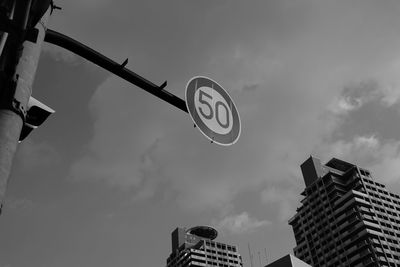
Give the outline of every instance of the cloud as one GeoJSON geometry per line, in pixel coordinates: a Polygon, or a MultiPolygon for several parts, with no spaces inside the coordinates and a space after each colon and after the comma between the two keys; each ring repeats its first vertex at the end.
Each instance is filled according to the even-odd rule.
{"type": "Polygon", "coordinates": [[[158,156],[164,148],[165,136],[167,129],[162,126],[168,123],[167,119],[164,123],[155,119],[158,115],[156,102],[149,105],[149,101],[158,101],[147,94],[115,77],[111,77],[100,85],[90,101],[90,107],[94,124],[93,135],[86,146],[82,148],[80,155],[73,163],[70,170],[70,175],[74,181],[101,182],[119,189],[131,195],[133,201],[147,200],[154,197],[159,187],[165,183],[166,179],[163,169],[163,163],[158,156]]]}
{"type": "Polygon", "coordinates": [[[348,101],[352,105],[359,109],[363,105],[364,105],[373,101],[378,101],[387,107],[389,107],[397,103],[399,99],[400,93],[400,89],[395,85],[393,79],[391,82],[387,81],[383,78],[379,77],[375,77],[371,80],[363,81],[357,84],[353,84],[346,86],[343,90],[341,94],[342,98],[348,101]]]}
{"type": "Polygon", "coordinates": [[[265,220],[259,220],[255,218],[249,216],[248,212],[243,212],[243,213],[235,215],[226,216],[216,224],[218,229],[220,229],[224,231],[227,231],[233,234],[241,234],[254,231],[259,228],[270,224],[270,222],[265,220]]]}
{"type": "Polygon", "coordinates": [[[108,0],[82,0],[78,2],[80,3],[78,4],[83,5],[87,8],[98,8],[103,7],[107,5],[112,3],[112,1],[108,0]]]}
{"type": "Polygon", "coordinates": [[[329,109],[333,114],[338,115],[344,115],[360,107],[361,105],[360,101],[355,101],[357,100],[350,101],[350,100],[343,97],[341,97],[336,99],[335,99],[329,107],[329,109]]]}
{"type": "Polygon", "coordinates": [[[243,91],[254,91],[258,89],[260,85],[261,84],[253,83],[251,84],[247,84],[243,86],[243,91]]]}
{"type": "Polygon", "coordinates": [[[348,142],[341,140],[328,145],[324,149],[321,154],[327,156],[334,155],[334,157],[340,158],[348,161],[367,169],[372,170],[373,176],[380,181],[387,183],[399,183],[400,173],[400,140],[392,140],[382,141],[374,136],[357,136],[348,142]]]}
{"type": "Polygon", "coordinates": [[[399,57],[395,57],[394,60],[381,70],[375,75],[375,79],[379,81],[381,89],[383,95],[381,100],[386,106],[390,107],[394,105],[399,103],[400,99],[400,81],[399,77],[400,61],[399,57]]]}
{"type": "Polygon", "coordinates": [[[376,177],[380,181],[384,183],[399,184],[400,178],[400,141],[393,144],[387,144],[381,149],[380,154],[382,157],[378,162],[370,167],[366,165],[368,169],[369,168],[373,170],[373,177],[376,177]]]}
{"type": "Polygon", "coordinates": [[[387,87],[379,83],[380,79],[374,79],[370,78],[372,79],[359,82],[351,82],[345,86],[340,93],[340,95],[333,100],[329,108],[330,111],[337,115],[347,115],[351,112],[354,112],[358,110],[362,107],[373,102],[375,102],[381,105],[385,105],[387,107],[391,106],[397,102],[397,91],[392,87],[387,87]]]}
{"type": "Polygon", "coordinates": [[[7,208],[10,209],[24,209],[31,208],[34,204],[32,200],[25,199],[7,198],[6,203],[7,208]]]}
{"type": "Polygon", "coordinates": [[[96,150],[92,152],[94,154],[84,156],[74,163],[71,170],[71,175],[77,180],[89,180],[87,181],[99,180],[122,189],[125,190],[132,190],[139,187],[141,190],[136,192],[134,199],[140,200],[142,199],[146,199],[153,196],[155,192],[157,184],[156,181],[162,177],[159,166],[156,159],[154,157],[155,150],[157,149],[158,139],[156,139],[151,142],[154,142],[143,146],[143,150],[141,150],[137,153],[131,152],[127,154],[112,154],[102,153],[102,150],[96,150]],[[123,158],[124,155],[128,158],[123,158]]]}
{"type": "Polygon", "coordinates": [[[266,205],[276,205],[278,208],[278,213],[277,217],[280,222],[286,221],[295,214],[296,207],[299,201],[300,193],[291,188],[285,189],[287,188],[273,187],[269,187],[261,192],[261,201],[266,205]]]}
{"type": "Polygon", "coordinates": [[[82,62],[83,59],[79,57],[73,53],[67,50],[54,45],[49,44],[45,44],[44,46],[43,44],[43,51],[41,52],[48,53],[57,61],[62,61],[68,64],[77,65],[82,62]]]}
{"type": "Polygon", "coordinates": [[[32,210],[35,206],[35,204],[32,200],[24,198],[21,198],[7,197],[5,203],[4,207],[5,206],[7,210],[14,210],[18,211],[25,212],[32,210]]]}
{"type": "Polygon", "coordinates": [[[163,176],[162,169],[156,158],[156,151],[158,148],[159,139],[156,139],[154,142],[141,156],[140,163],[141,161],[141,166],[139,167],[143,177],[141,187],[133,199],[134,201],[139,200],[145,200],[153,197],[156,192],[158,186],[158,182],[163,176]]]}
{"type": "Polygon", "coordinates": [[[400,175],[399,161],[400,141],[400,127],[394,121],[400,120],[399,105],[398,106],[400,92],[398,78],[394,73],[398,72],[396,60],[395,63],[390,63],[379,71],[371,73],[360,82],[353,81],[348,83],[340,93],[331,103],[328,109],[331,115],[326,118],[333,122],[331,132],[326,135],[324,142],[315,147],[316,154],[320,155],[326,158],[337,157],[359,165],[360,166],[369,169],[376,175],[378,180],[388,183],[396,183],[400,175]]]}
{"type": "Polygon", "coordinates": [[[339,158],[346,157],[350,155],[354,155],[353,158],[356,158],[356,155],[359,155],[359,157],[365,157],[368,155],[372,156],[380,147],[380,143],[378,139],[374,136],[355,136],[352,141],[348,142],[341,140],[339,140],[333,143],[328,145],[327,150],[334,155],[339,158]]]}
{"type": "Polygon", "coordinates": [[[400,87],[397,83],[396,85],[392,84],[387,84],[383,89],[383,96],[381,100],[383,103],[389,107],[399,103],[400,97],[400,87]]]}
{"type": "Polygon", "coordinates": [[[363,82],[348,82],[346,86],[339,92],[339,95],[333,98],[326,111],[324,117],[331,125],[330,131],[326,132],[322,146],[327,142],[332,143],[339,141],[348,142],[358,136],[375,136],[380,139],[385,140],[398,139],[400,132],[400,126],[392,122],[400,118],[400,110],[396,94],[400,91],[395,89],[393,85],[389,86],[390,82],[387,77],[379,77],[370,73],[369,77],[365,77],[363,82]]]}
{"type": "MultiPolygon", "coordinates": [[[[45,95],[53,95],[57,105],[51,105],[61,114],[60,106],[75,115],[59,121],[49,138],[63,144],[70,156],[61,169],[73,161],[70,173],[76,181],[85,181],[82,188],[93,188],[90,199],[105,191],[110,197],[94,205],[89,214],[112,209],[118,222],[121,202],[128,198],[140,202],[123,210],[125,223],[130,225],[129,215],[135,219],[131,228],[140,230],[142,226],[154,228],[154,236],[162,235],[163,227],[153,227],[159,223],[153,216],[166,218],[161,224],[167,227],[176,218],[182,220],[211,220],[208,215],[222,214],[217,224],[235,226],[247,221],[262,233],[267,224],[257,227],[260,222],[270,221],[287,227],[286,219],[294,214],[303,185],[299,165],[311,152],[323,150],[323,157],[329,158],[340,155],[346,160],[355,160],[367,168],[375,166],[395,173],[398,160],[396,130],[388,124],[396,125],[398,74],[394,61],[399,61],[398,6],[398,1],[294,1],[290,0],[270,1],[132,1],[124,0],[104,6],[105,0],[93,6],[94,0],[81,1],[72,0],[63,2],[63,11],[54,14],[52,27],[121,62],[129,56],[129,67],[158,85],[168,79],[168,89],[182,97],[187,80],[196,75],[209,75],[229,91],[239,109],[242,121],[242,136],[234,146],[221,148],[205,139],[195,128],[186,114],[112,76],[99,87],[91,98],[88,115],[87,101],[98,84],[90,73],[74,66],[44,72],[42,84],[49,88],[45,95]],[[376,157],[362,158],[360,153],[382,155],[382,160],[376,157]],[[249,213],[232,212],[239,207],[249,213]],[[338,112],[328,112],[329,105],[338,112]],[[138,221],[137,211],[143,211],[138,221]],[[109,191],[104,185],[113,187],[109,191]]],[[[252,237],[259,240],[285,240],[293,242],[293,234],[274,230],[283,228],[271,223],[267,238],[257,233],[252,237]]],[[[117,246],[96,251],[103,255],[114,255],[121,266],[129,262],[117,246]]],[[[57,196],[69,207],[77,201],[86,201],[68,193],[81,185],[66,186],[64,193],[70,197],[57,196]]],[[[97,230],[110,230],[79,224],[79,229],[90,235],[98,236],[97,230]]],[[[89,257],[84,253],[64,261],[65,265],[73,266],[89,257]]],[[[82,210],[70,209],[76,213],[85,212],[86,205],[79,205],[82,210]]],[[[137,260],[149,260],[137,250],[137,260]]],[[[276,250],[289,247],[285,244],[276,244],[276,250]]],[[[151,261],[165,261],[154,256],[151,261]]],[[[65,55],[57,55],[63,63],[65,55]]],[[[53,166],[53,170],[58,176],[58,169],[53,166]]]]}
{"type": "Polygon", "coordinates": [[[44,142],[37,142],[30,138],[28,138],[19,145],[18,150],[16,156],[16,162],[21,165],[21,167],[27,170],[30,170],[34,168],[46,166],[54,164],[59,163],[61,159],[59,152],[52,146],[48,143],[44,142]]]}
{"type": "MultiPolygon", "coordinates": [[[[279,207],[279,219],[285,218],[294,208],[298,193],[292,186],[299,181],[299,162],[314,151],[323,151],[325,155],[335,156],[344,151],[361,150],[370,137],[380,137],[373,132],[363,133],[346,132],[345,123],[352,115],[373,103],[388,103],[395,90],[382,90],[381,80],[372,75],[388,65],[388,59],[397,52],[398,46],[375,49],[389,42],[371,37],[370,26],[382,25],[374,29],[378,35],[389,22],[375,19],[376,6],[368,3],[355,13],[350,4],[318,3],[296,4],[264,2],[249,5],[239,2],[225,3],[205,8],[203,16],[190,19],[194,22],[189,31],[184,24],[168,21],[163,27],[174,30],[146,36],[140,27],[114,17],[113,27],[135,31],[135,43],[140,47],[129,47],[130,51],[137,51],[134,62],[152,77],[169,77],[169,88],[182,95],[187,78],[199,73],[211,76],[229,91],[237,104],[241,116],[243,128],[241,139],[233,147],[220,149],[204,140],[183,114],[114,78],[108,80],[98,88],[90,103],[94,127],[93,135],[72,168],[71,174],[78,179],[98,180],[129,191],[139,198],[150,198],[160,193],[186,210],[197,211],[207,209],[227,210],[241,192],[261,192],[262,201],[279,207]],[[348,145],[354,136],[364,137],[359,144],[348,145]],[[239,22],[237,18],[245,13],[253,19],[239,22]],[[160,47],[158,41],[170,33],[164,46],[160,47]],[[365,19],[364,15],[372,20],[365,24],[356,23],[365,19]],[[354,32],[363,32],[362,36],[354,37],[354,32]],[[222,16],[226,19],[222,22],[214,20],[222,16]],[[184,44],[180,38],[186,32],[184,44]],[[265,9],[272,13],[265,17],[265,9]],[[214,40],[211,42],[199,42],[199,40],[214,40]],[[281,199],[283,194],[289,199],[281,199]],[[271,184],[277,185],[271,190],[271,184]],[[289,184],[292,188],[283,188],[289,184]]],[[[113,36],[104,36],[103,29],[90,35],[104,41],[103,49],[121,56],[125,48],[122,43],[114,44],[113,36]]],[[[146,33],[159,28],[159,21],[150,21],[146,33]]],[[[185,22],[187,12],[181,12],[176,18],[185,22]]],[[[189,12],[192,8],[186,2],[181,7],[189,12]]],[[[390,84],[391,78],[387,76],[385,83],[390,84]]],[[[89,25],[97,25],[98,21],[94,20],[89,25]]],[[[356,122],[347,128],[354,129],[356,122]]]]}
{"type": "Polygon", "coordinates": [[[231,181],[218,177],[214,181],[207,178],[207,181],[201,180],[201,177],[196,176],[194,177],[186,177],[189,179],[185,182],[179,182],[180,179],[172,180],[171,183],[177,195],[176,199],[180,207],[188,211],[217,210],[224,213],[226,210],[230,210],[232,201],[238,192],[237,185],[233,180],[231,181]]]}
{"type": "Polygon", "coordinates": [[[379,84],[374,80],[368,80],[370,81],[365,81],[361,82],[358,84],[354,85],[350,84],[350,85],[344,87],[342,93],[341,92],[342,97],[352,104],[358,108],[367,103],[379,98],[382,94],[379,89],[379,84]]]}

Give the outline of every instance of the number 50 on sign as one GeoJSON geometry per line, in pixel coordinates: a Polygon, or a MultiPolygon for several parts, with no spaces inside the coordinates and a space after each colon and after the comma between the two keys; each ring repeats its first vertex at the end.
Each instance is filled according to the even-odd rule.
{"type": "Polygon", "coordinates": [[[191,79],[186,86],[186,104],[190,115],[194,123],[205,136],[213,142],[222,145],[232,145],[238,140],[241,131],[240,118],[234,102],[226,91],[216,82],[206,77],[197,76],[191,79]]]}

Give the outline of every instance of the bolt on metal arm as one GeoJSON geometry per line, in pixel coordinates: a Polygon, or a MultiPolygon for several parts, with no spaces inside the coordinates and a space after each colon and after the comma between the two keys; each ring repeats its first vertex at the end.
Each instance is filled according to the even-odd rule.
{"type": "Polygon", "coordinates": [[[110,59],[96,51],[81,43],[67,36],[53,30],[47,29],[45,37],[45,41],[66,49],[80,56],[105,69],[127,81],[158,97],[159,98],[169,103],[185,112],[188,112],[185,101],[184,100],[165,90],[166,82],[165,82],[160,86],[158,86],[126,68],[127,60],[120,64],[110,59]]]}

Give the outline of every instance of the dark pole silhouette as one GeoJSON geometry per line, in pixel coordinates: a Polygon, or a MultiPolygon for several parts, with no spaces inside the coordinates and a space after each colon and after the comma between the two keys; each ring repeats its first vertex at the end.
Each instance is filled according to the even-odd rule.
{"type": "Polygon", "coordinates": [[[32,86],[46,29],[45,29],[50,13],[50,1],[46,0],[15,0],[13,1],[1,1],[0,18],[1,43],[2,43],[0,62],[0,214],[2,210],[7,185],[13,160],[17,147],[22,128],[26,118],[28,104],[32,91],[32,86]]]}

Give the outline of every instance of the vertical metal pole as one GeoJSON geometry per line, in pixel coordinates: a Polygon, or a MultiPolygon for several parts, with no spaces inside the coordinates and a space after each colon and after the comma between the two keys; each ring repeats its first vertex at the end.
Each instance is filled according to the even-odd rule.
{"type": "MultiPolygon", "coordinates": [[[[8,19],[12,20],[15,7],[15,2],[12,3],[9,0],[8,2],[6,1],[0,1],[0,8],[2,8],[7,13],[6,15],[8,19]]],[[[1,32],[0,49],[0,55],[1,55],[5,46],[6,41],[8,36],[8,33],[7,32],[3,32],[2,34],[1,32]]]]}
{"type": "MultiPolygon", "coordinates": [[[[50,13],[50,6],[47,11],[36,26],[39,32],[36,42],[24,41],[32,0],[14,0],[16,4],[14,15],[15,17],[14,21],[20,32],[16,34],[10,34],[7,41],[10,45],[6,45],[5,49],[3,52],[5,59],[3,63],[3,69],[5,76],[0,86],[1,98],[8,94],[15,88],[10,88],[10,83],[4,81],[14,81],[16,85],[13,99],[20,105],[22,111],[26,111],[26,107],[32,92],[32,87],[39,59],[41,48],[44,38],[47,24],[50,13]]],[[[13,159],[16,151],[20,134],[23,124],[23,120],[20,114],[14,110],[3,107],[0,111],[0,215],[4,203],[6,190],[13,159]]],[[[36,4],[42,0],[35,0],[36,4]]]]}

